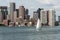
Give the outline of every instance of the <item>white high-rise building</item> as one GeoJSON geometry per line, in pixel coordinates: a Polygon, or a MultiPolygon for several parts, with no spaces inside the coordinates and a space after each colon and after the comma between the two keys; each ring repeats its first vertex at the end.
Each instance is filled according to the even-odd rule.
{"type": "Polygon", "coordinates": [[[55,26],[56,17],[55,10],[50,9],[49,11],[48,9],[48,13],[49,17],[48,15],[49,20],[48,25],[51,26],[55,26]]]}
{"type": "Polygon", "coordinates": [[[10,18],[11,22],[14,22],[14,15],[15,7],[15,3],[10,3],[10,18]]]}
{"type": "Polygon", "coordinates": [[[16,24],[17,15],[17,11],[14,11],[14,21],[16,24]]]}
{"type": "Polygon", "coordinates": [[[41,16],[40,14],[41,18],[41,23],[42,25],[46,25],[47,23],[47,11],[45,10],[41,10],[41,16]]]}

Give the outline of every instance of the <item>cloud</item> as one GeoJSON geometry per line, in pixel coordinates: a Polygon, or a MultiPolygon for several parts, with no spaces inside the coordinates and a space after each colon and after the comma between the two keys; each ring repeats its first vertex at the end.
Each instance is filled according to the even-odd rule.
{"type": "Polygon", "coordinates": [[[42,4],[49,4],[51,0],[35,0],[38,2],[42,4]]]}
{"type": "Polygon", "coordinates": [[[0,1],[1,3],[1,0],[0,1]]]}
{"type": "Polygon", "coordinates": [[[41,3],[39,4],[43,4],[48,5],[46,4],[51,5],[55,8],[59,8],[60,6],[60,0],[37,0],[37,2],[41,3]]]}
{"type": "Polygon", "coordinates": [[[15,2],[17,0],[5,0],[8,2],[15,2]]]}

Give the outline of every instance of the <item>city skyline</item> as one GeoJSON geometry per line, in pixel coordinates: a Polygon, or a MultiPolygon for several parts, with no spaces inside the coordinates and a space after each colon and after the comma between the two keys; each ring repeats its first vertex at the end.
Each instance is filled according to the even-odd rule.
{"type": "Polygon", "coordinates": [[[29,15],[29,9],[26,9],[23,5],[22,6],[19,6],[19,8],[18,9],[16,9],[16,5],[15,5],[16,3],[15,2],[12,2],[10,3],[10,10],[8,11],[7,9],[8,9],[8,6],[0,6],[0,24],[2,25],[2,24],[6,26],[17,26],[17,25],[21,25],[21,26],[35,26],[37,24],[37,20],[40,19],[42,27],[43,25],[47,25],[47,26],[55,26],[55,23],[56,23],[56,14],[55,13],[57,12],[53,9],[44,10],[43,8],[38,8],[38,9],[36,9],[36,11],[33,11],[33,17],[32,18],[30,18],[31,16],[29,15]],[[9,12],[10,11],[10,12],[9,12]]]}
{"type": "Polygon", "coordinates": [[[10,2],[15,2],[16,4],[16,8],[20,8],[18,7],[22,5],[24,6],[26,6],[24,7],[29,9],[29,13],[32,17],[33,15],[33,10],[34,12],[37,8],[50,9],[55,9],[56,11],[57,21],[58,19],[59,14],[60,16],[59,12],[60,14],[59,10],[60,12],[59,7],[59,3],[60,1],[58,0],[59,1],[53,0],[34,0],[36,1],[32,0],[9,0],[11,1],[7,0],[0,0],[0,6],[8,6],[9,8],[10,2]],[[27,7],[27,5],[28,5],[28,6],[27,7]]]}

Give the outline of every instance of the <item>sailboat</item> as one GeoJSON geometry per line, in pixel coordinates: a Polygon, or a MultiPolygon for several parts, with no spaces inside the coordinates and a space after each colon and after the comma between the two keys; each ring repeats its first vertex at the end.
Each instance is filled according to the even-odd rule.
{"type": "Polygon", "coordinates": [[[38,16],[38,18],[36,27],[36,31],[40,31],[38,30],[41,29],[41,25],[40,14],[41,9],[40,8],[37,10],[38,16]]]}
{"type": "Polygon", "coordinates": [[[36,31],[39,31],[40,27],[41,29],[41,24],[40,19],[37,20],[36,31]]]}

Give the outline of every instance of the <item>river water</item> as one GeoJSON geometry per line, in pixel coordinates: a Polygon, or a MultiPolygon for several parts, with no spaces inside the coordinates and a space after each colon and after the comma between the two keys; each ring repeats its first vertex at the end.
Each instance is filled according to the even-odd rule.
{"type": "Polygon", "coordinates": [[[60,27],[58,26],[52,28],[50,27],[43,27],[38,31],[35,30],[35,27],[2,27],[1,25],[0,30],[0,40],[60,40],[60,27]]]}

